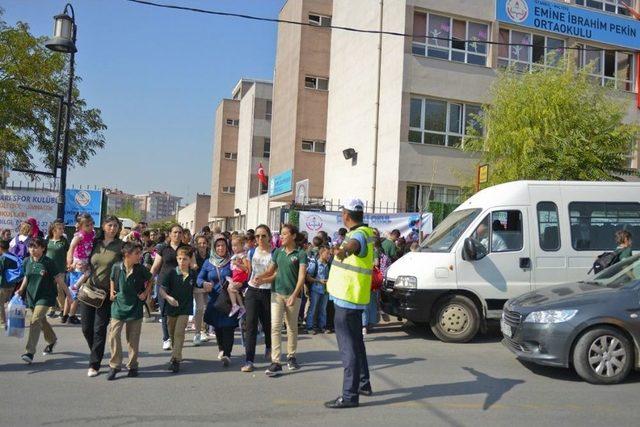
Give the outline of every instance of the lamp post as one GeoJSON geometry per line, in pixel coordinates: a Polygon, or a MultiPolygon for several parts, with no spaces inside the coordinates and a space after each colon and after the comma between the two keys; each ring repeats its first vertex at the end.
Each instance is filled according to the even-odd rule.
{"type": "Polygon", "coordinates": [[[66,100],[66,115],[62,150],[62,154],[58,201],[57,217],[64,220],[65,201],[68,158],[68,150],[70,134],[70,126],[72,111],[72,96],[74,75],[75,55],[77,51],[76,42],[77,27],[75,21],[75,14],[72,5],[67,3],[62,13],[54,17],[54,32],[53,37],[46,42],[45,46],[52,51],[70,54],[70,65],[69,76],[66,100]],[[71,14],[69,17],[68,10],[71,14]]]}

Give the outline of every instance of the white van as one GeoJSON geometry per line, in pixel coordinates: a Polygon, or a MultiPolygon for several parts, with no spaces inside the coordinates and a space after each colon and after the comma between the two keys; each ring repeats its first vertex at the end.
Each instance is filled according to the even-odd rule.
{"type": "Polygon", "coordinates": [[[486,330],[486,319],[499,319],[505,302],[509,299],[539,287],[585,279],[597,255],[616,248],[614,235],[617,230],[628,230],[634,239],[633,248],[640,249],[640,183],[610,182],[518,181],[486,188],[467,200],[439,224],[417,252],[408,253],[389,267],[382,292],[382,308],[387,313],[419,323],[428,323],[436,336],[445,342],[468,342],[481,330],[486,330]]]}

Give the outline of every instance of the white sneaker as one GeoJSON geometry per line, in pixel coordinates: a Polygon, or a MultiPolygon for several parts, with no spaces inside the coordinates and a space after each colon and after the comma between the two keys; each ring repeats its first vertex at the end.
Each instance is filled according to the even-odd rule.
{"type": "Polygon", "coordinates": [[[193,338],[193,345],[196,346],[196,347],[201,345],[201,338],[200,334],[195,334],[193,338]]]}
{"type": "Polygon", "coordinates": [[[221,350],[218,354],[218,360],[222,360],[222,359],[224,356],[224,352],[222,351],[221,350]]]}
{"type": "Polygon", "coordinates": [[[170,340],[163,341],[162,349],[165,350],[171,350],[172,344],[171,340],[169,339],[170,340]]]}
{"type": "Polygon", "coordinates": [[[98,376],[99,372],[99,371],[92,368],[90,368],[87,373],[87,376],[91,378],[94,377],[98,376]]]}
{"type": "Polygon", "coordinates": [[[367,328],[365,327],[362,328],[362,333],[363,337],[366,337],[367,335],[367,328]]]}
{"type": "Polygon", "coordinates": [[[201,342],[208,342],[209,340],[208,334],[206,333],[202,333],[201,332],[200,337],[201,342]]]}

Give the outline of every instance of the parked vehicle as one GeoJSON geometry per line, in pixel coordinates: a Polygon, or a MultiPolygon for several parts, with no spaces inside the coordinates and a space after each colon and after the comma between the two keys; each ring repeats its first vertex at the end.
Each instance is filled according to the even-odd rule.
{"type": "Polygon", "coordinates": [[[521,359],[539,364],[567,368],[572,366],[583,380],[596,384],[611,384],[621,382],[632,369],[639,367],[640,319],[640,256],[636,255],[611,266],[587,281],[558,285],[531,292],[508,301],[505,305],[501,322],[501,328],[504,338],[502,343],[521,359]]]}
{"type": "Polygon", "coordinates": [[[488,319],[500,319],[504,303],[509,299],[546,286],[584,279],[598,254],[615,249],[614,232],[620,229],[629,230],[634,237],[634,250],[640,247],[640,183],[605,182],[519,181],[494,186],[480,191],[463,203],[442,222],[422,245],[419,252],[408,253],[389,268],[382,293],[383,309],[386,313],[417,322],[427,323],[438,338],[448,342],[468,342],[480,330],[484,330],[488,319]]]}

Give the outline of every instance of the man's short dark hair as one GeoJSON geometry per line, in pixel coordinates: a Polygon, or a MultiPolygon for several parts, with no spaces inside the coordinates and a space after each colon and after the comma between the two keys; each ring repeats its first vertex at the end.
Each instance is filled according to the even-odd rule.
{"type": "Polygon", "coordinates": [[[362,211],[353,211],[345,209],[346,212],[350,219],[358,224],[359,224],[363,223],[364,217],[364,212],[362,211]]]}
{"type": "Polygon", "coordinates": [[[399,238],[401,235],[400,231],[397,229],[393,229],[395,230],[392,230],[390,234],[396,236],[396,238],[399,238]]]}

